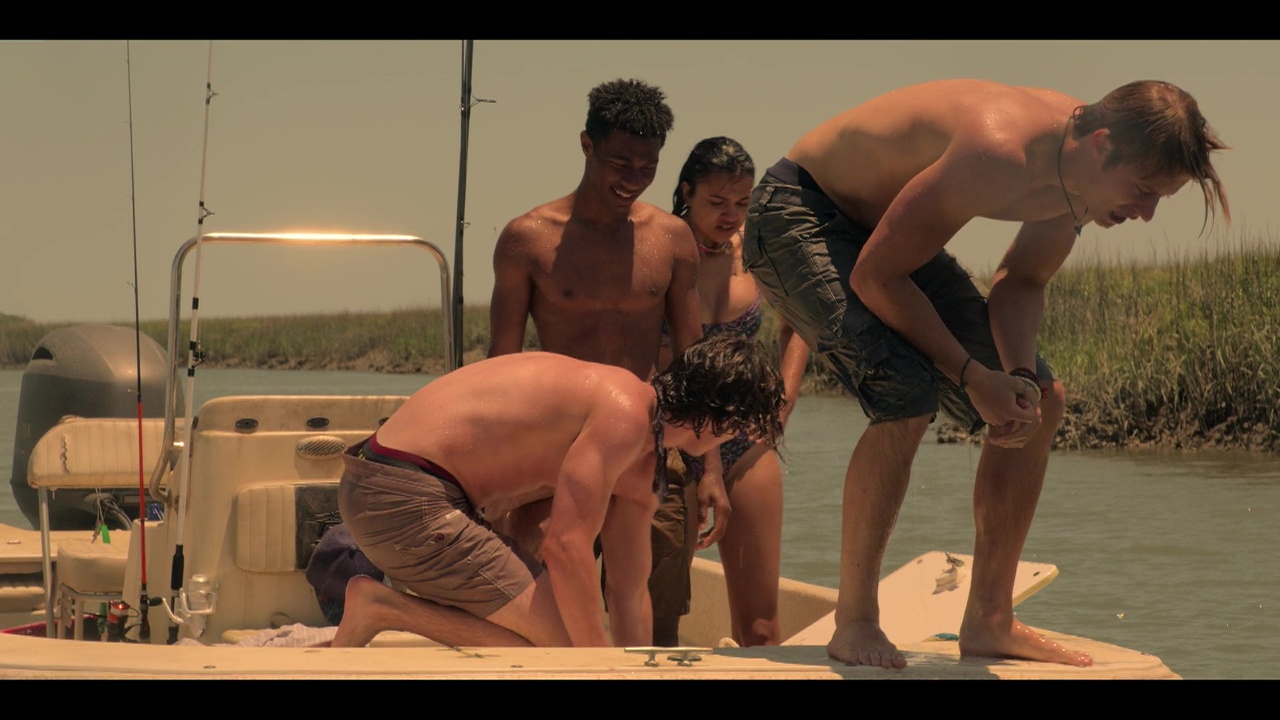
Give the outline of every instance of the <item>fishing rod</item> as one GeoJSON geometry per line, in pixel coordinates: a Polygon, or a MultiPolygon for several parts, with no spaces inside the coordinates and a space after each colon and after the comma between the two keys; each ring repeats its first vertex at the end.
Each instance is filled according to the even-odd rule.
{"type": "Polygon", "coordinates": [[[212,69],[213,41],[209,40],[204,116],[203,145],[199,187],[194,276],[191,311],[184,424],[185,438],[179,470],[179,486],[176,541],[171,570],[170,600],[166,608],[173,623],[169,627],[168,643],[177,643],[179,626],[184,621],[176,614],[184,573],[184,536],[193,433],[194,383],[197,366],[203,362],[204,354],[198,339],[198,320],[201,268],[202,241],[204,233],[204,219],[213,213],[207,209],[205,201],[205,185],[208,153],[209,113],[212,98],[217,95],[212,90],[212,69]]]}
{"type": "Polygon", "coordinates": [[[126,53],[130,155],[130,185],[133,261],[133,286],[135,321],[136,393],[137,400],[139,475],[139,520],[141,556],[139,611],[140,616],[139,640],[144,643],[150,641],[150,628],[148,613],[151,603],[148,596],[146,525],[146,487],[144,454],[142,376],[142,366],[140,344],[141,333],[140,324],[137,237],[135,160],[132,105],[131,57],[130,42],[126,40],[126,53]]]}
{"type": "Polygon", "coordinates": [[[482,102],[493,103],[497,101],[473,98],[471,83],[474,40],[464,40],[462,50],[461,121],[461,133],[456,231],[454,258],[453,299],[453,367],[462,367],[463,295],[463,239],[464,229],[468,224],[465,220],[465,200],[470,111],[474,105],[482,102]]]}

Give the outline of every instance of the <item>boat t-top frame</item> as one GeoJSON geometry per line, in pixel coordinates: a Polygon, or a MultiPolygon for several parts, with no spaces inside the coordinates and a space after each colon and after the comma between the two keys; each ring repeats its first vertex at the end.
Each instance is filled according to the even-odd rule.
{"type": "MultiPolygon", "coordinates": [[[[182,308],[181,286],[184,262],[187,256],[199,243],[216,244],[258,244],[303,247],[368,246],[410,246],[425,249],[435,260],[439,269],[441,313],[442,317],[446,372],[456,369],[458,355],[455,351],[455,328],[460,325],[461,317],[455,317],[460,308],[451,302],[451,285],[448,261],[436,245],[417,236],[333,233],[300,233],[210,233],[189,239],[177,251],[172,264],[167,353],[169,360],[165,397],[165,420],[161,454],[151,474],[148,492],[153,499],[167,503],[171,500],[170,491],[161,486],[165,473],[177,465],[185,441],[176,439],[179,368],[186,365],[187,352],[179,349],[179,333],[182,308]]],[[[186,398],[186,402],[194,402],[194,398],[186,398]]]]}

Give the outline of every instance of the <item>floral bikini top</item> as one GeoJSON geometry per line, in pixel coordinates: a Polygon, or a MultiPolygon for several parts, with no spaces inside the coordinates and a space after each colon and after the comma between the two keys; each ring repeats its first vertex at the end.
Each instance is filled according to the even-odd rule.
{"type": "MultiPolygon", "coordinates": [[[[749,337],[755,337],[761,328],[763,316],[761,305],[762,295],[758,292],[751,306],[735,319],[719,323],[704,323],[702,327],[704,337],[724,333],[734,333],[749,337]]],[[[664,320],[661,333],[664,340],[669,338],[669,324],[664,320]]]]}
{"type": "Polygon", "coordinates": [[[703,324],[704,337],[724,333],[732,333],[754,338],[760,329],[763,315],[761,309],[761,294],[757,292],[755,299],[750,307],[737,318],[721,323],[715,323],[703,324]]]}
{"type": "MultiPolygon", "coordinates": [[[[711,323],[703,324],[703,333],[705,337],[723,333],[734,333],[749,337],[757,336],[762,324],[761,295],[758,291],[752,305],[737,318],[721,323],[711,323]]],[[[654,490],[660,499],[665,498],[667,492],[666,471],[666,449],[663,444],[662,410],[660,404],[656,411],[653,423],[657,459],[654,482],[654,490]]],[[[664,338],[670,334],[665,320],[662,331],[664,338]]],[[[701,477],[700,468],[696,476],[701,477]]]]}

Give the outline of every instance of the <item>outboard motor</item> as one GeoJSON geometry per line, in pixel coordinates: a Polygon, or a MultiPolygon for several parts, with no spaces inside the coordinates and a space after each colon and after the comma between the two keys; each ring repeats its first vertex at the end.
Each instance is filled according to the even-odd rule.
{"type": "MultiPolygon", "coordinates": [[[[136,418],[138,413],[138,380],[141,376],[144,417],[163,417],[168,364],[165,350],[145,333],[139,337],[132,328],[111,325],[93,324],[60,328],[47,334],[37,345],[22,377],[13,453],[12,490],[16,503],[34,529],[39,527],[38,491],[27,484],[29,457],[38,440],[66,415],[90,418],[136,418]]],[[[97,521],[94,492],[62,489],[50,497],[49,520],[50,530],[95,529],[97,521]]],[[[100,488],[100,492],[109,494],[131,519],[139,516],[138,487],[128,488],[100,488]]],[[[175,417],[185,412],[179,387],[175,417]]],[[[149,482],[152,468],[144,470],[149,482]]]]}

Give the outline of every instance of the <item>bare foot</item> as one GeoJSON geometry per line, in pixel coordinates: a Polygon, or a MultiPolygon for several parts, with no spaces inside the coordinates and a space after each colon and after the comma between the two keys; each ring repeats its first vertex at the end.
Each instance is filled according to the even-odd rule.
{"type": "Polygon", "coordinates": [[[888,669],[901,669],[907,666],[906,660],[902,653],[891,643],[877,624],[870,622],[850,622],[838,627],[827,647],[828,654],[833,658],[851,665],[879,666],[888,669]]]}
{"type": "Polygon", "coordinates": [[[380,609],[399,605],[402,601],[400,593],[382,583],[366,576],[356,576],[349,581],[346,592],[343,616],[335,636],[330,642],[330,647],[363,647],[373,640],[382,629],[390,629],[381,619],[380,609]]]}
{"type": "Polygon", "coordinates": [[[367,576],[355,576],[347,584],[343,617],[330,647],[364,647],[382,631],[394,630],[411,632],[445,646],[509,647],[530,646],[531,642],[519,634],[458,608],[450,607],[405,594],[367,576]]]}
{"type": "Polygon", "coordinates": [[[980,620],[970,621],[967,617],[961,627],[959,645],[961,656],[975,656],[1022,659],[1066,664],[1081,667],[1087,667],[1093,665],[1093,658],[1085,653],[1070,650],[1040,634],[1014,617],[1009,628],[1000,627],[1001,623],[987,623],[980,620]]]}

